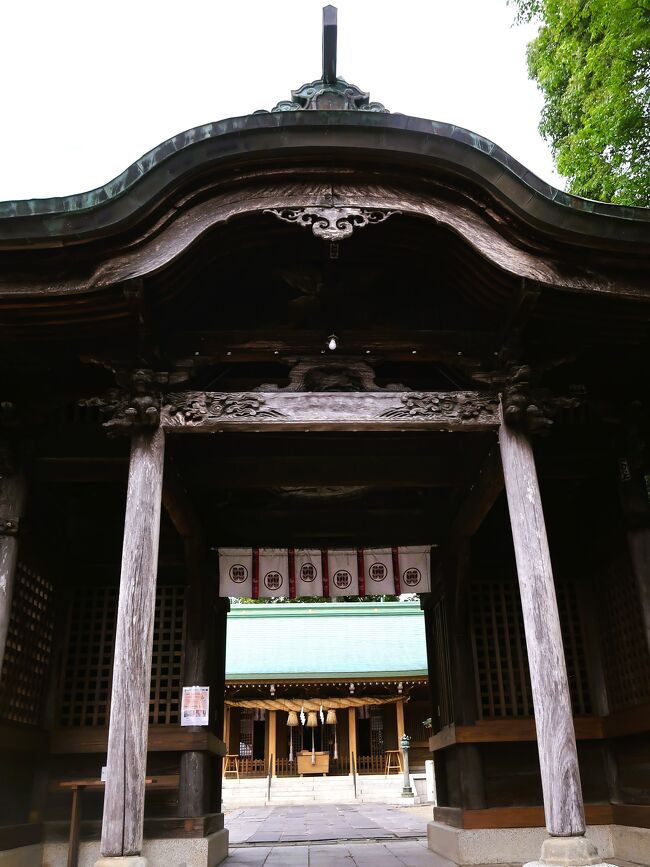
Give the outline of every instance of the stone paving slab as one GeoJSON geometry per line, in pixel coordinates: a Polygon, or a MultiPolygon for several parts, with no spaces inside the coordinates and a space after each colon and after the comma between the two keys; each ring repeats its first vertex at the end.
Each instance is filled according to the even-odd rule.
{"type": "Polygon", "coordinates": [[[231,849],[231,855],[222,863],[227,867],[235,867],[241,865],[247,867],[440,867],[440,859],[428,850],[424,841],[396,841],[389,844],[381,842],[372,843],[334,844],[301,846],[249,847],[231,849]]]}
{"type": "Polygon", "coordinates": [[[398,807],[390,805],[373,804],[347,805],[343,806],[323,804],[298,806],[274,806],[236,809],[225,813],[225,824],[229,831],[231,846],[330,841],[365,840],[385,840],[426,837],[426,823],[432,819],[430,807],[398,807]]]}

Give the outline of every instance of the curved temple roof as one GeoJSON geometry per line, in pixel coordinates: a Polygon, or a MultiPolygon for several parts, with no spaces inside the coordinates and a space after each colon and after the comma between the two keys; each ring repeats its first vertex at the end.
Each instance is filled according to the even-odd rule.
{"type": "Polygon", "coordinates": [[[418,603],[397,602],[363,603],[300,604],[281,603],[271,604],[246,604],[233,606],[228,616],[226,672],[226,681],[245,680],[330,679],[334,677],[352,678],[375,677],[427,677],[426,651],[423,614],[418,603]]]}
{"type": "Polygon", "coordinates": [[[151,150],[109,183],[85,193],[57,198],[0,202],[0,244],[16,247],[37,244],[48,246],[57,238],[73,242],[116,230],[150,209],[170,191],[179,189],[184,178],[190,178],[207,167],[258,166],[274,158],[315,155],[337,161],[353,154],[373,163],[414,166],[429,175],[439,171],[477,183],[528,222],[552,234],[566,233],[585,238],[649,243],[650,209],[623,207],[574,197],[545,183],[491,141],[465,129],[448,124],[387,112],[380,103],[370,102],[367,94],[336,75],[336,10],[326,6],[324,13],[323,77],[292,92],[292,100],[282,101],[270,112],[262,112],[203,125],[177,135],[151,150]]]}

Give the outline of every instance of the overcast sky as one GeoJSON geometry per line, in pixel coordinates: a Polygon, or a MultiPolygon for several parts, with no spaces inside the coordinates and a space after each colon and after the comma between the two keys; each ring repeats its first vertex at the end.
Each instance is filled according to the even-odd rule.
{"type": "MultiPolygon", "coordinates": [[[[290,97],[290,90],[321,75],[321,0],[82,0],[0,0],[0,29],[4,72],[0,116],[0,200],[73,194],[104,184],[150,149],[181,130],[224,118],[246,114],[290,97]]],[[[536,31],[530,26],[513,28],[514,9],[502,0],[339,0],[338,74],[365,90],[392,111],[454,123],[490,138],[545,180],[562,187],[562,179],[554,172],[550,152],[537,130],[542,98],[526,73],[525,47],[536,31]]]]}

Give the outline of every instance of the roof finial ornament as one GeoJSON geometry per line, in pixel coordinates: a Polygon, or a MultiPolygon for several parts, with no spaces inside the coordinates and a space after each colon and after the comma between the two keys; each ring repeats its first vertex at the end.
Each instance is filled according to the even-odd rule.
{"type": "Polygon", "coordinates": [[[337,8],[331,5],[323,7],[323,39],[322,43],[323,61],[323,68],[322,79],[325,84],[334,85],[336,81],[337,41],[337,8]]]}
{"type": "MultiPolygon", "coordinates": [[[[380,102],[370,102],[368,93],[364,92],[355,85],[349,84],[342,78],[337,76],[337,8],[331,5],[323,7],[323,37],[322,78],[307,84],[292,92],[292,99],[281,101],[273,108],[272,112],[311,110],[329,110],[334,111],[349,110],[379,112],[388,112],[380,102]]],[[[267,113],[265,109],[254,113],[267,113]]]]}

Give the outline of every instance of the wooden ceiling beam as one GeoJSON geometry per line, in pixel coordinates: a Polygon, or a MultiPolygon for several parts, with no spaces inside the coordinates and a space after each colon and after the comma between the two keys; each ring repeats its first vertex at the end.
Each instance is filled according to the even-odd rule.
{"type": "Polygon", "coordinates": [[[457,547],[461,540],[473,537],[490,511],[504,487],[503,471],[498,447],[495,443],[488,452],[473,480],[467,487],[461,500],[460,506],[452,522],[449,540],[452,548],[457,547]]]}
{"type": "Polygon", "coordinates": [[[521,278],[518,289],[511,298],[504,315],[504,324],[498,339],[499,351],[499,362],[503,364],[514,358],[518,357],[522,346],[524,331],[534,312],[541,294],[541,290],[539,285],[528,279],[521,278]]]}
{"type": "MultiPolygon", "coordinates": [[[[373,356],[402,357],[415,361],[452,362],[463,367],[475,367],[498,347],[498,335],[490,332],[418,330],[409,331],[370,329],[363,331],[338,330],[337,334],[340,354],[360,354],[372,362],[373,356]]],[[[275,360],[276,356],[317,355],[324,353],[331,362],[337,356],[326,348],[329,330],[306,330],[268,327],[263,329],[182,332],[170,337],[168,349],[173,356],[232,363],[250,360],[275,360]]]]}

